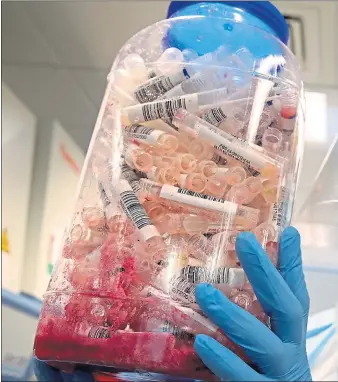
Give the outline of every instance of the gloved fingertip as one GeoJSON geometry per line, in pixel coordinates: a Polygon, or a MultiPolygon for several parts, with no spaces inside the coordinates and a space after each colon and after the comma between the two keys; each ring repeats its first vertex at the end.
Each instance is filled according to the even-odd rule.
{"type": "Polygon", "coordinates": [[[206,335],[202,334],[200,334],[196,336],[194,343],[194,347],[197,352],[202,349],[205,350],[212,351],[212,344],[210,344],[210,342],[215,341],[210,337],[206,335]]]}
{"type": "Polygon", "coordinates": [[[256,242],[256,238],[255,236],[252,232],[246,231],[245,232],[241,232],[237,237],[237,241],[250,241],[255,240],[256,242]]]}
{"type": "Polygon", "coordinates": [[[286,227],[282,234],[282,239],[289,239],[291,238],[295,240],[299,240],[300,242],[300,235],[298,231],[295,227],[289,226],[290,227],[286,227]]]}
{"type": "Polygon", "coordinates": [[[196,299],[199,304],[207,299],[212,295],[213,295],[216,290],[213,286],[207,283],[202,283],[197,285],[195,291],[195,295],[196,299]]]}
{"type": "Polygon", "coordinates": [[[258,254],[262,249],[254,234],[250,232],[243,232],[238,235],[238,236],[235,243],[236,251],[240,261],[242,262],[241,256],[246,258],[248,253],[258,254]]]}

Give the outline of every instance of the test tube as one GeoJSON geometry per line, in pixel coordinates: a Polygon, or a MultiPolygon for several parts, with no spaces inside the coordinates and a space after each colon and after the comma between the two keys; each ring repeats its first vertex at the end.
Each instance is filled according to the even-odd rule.
{"type": "Polygon", "coordinates": [[[180,178],[180,174],[177,170],[176,168],[167,168],[157,167],[153,166],[150,170],[150,171],[146,173],[148,179],[153,180],[153,181],[165,184],[170,184],[174,185],[178,183],[180,178]]]}
{"type": "Polygon", "coordinates": [[[207,183],[205,192],[210,195],[214,196],[218,198],[223,198],[225,193],[228,186],[227,182],[223,177],[217,176],[217,174],[208,177],[207,179],[207,183]]]}
{"type": "Polygon", "coordinates": [[[173,123],[178,129],[189,133],[196,138],[197,137],[213,145],[217,153],[226,155],[238,161],[250,172],[257,176],[267,165],[272,165],[277,167],[277,162],[257,149],[245,144],[229,134],[221,131],[212,125],[183,109],[176,112],[173,123]]]}
{"type": "Polygon", "coordinates": [[[166,98],[181,96],[187,94],[196,93],[201,91],[205,91],[229,86],[230,82],[228,75],[228,70],[224,68],[209,68],[195,74],[191,77],[183,81],[178,85],[167,91],[164,95],[165,99],[166,98]]]}
{"type": "Polygon", "coordinates": [[[149,153],[145,152],[142,148],[134,144],[127,144],[125,148],[124,155],[124,159],[128,166],[139,171],[146,172],[150,170],[153,165],[153,162],[152,157],[149,153]]]}
{"type": "Polygon", "coordinates": [[[120,200],[121,206],[124,212],[130,219],[134,224],[143,240],[147,245],[149,249],[160,249],[164,247],[163,239],[162,239],[160,234],[150,219],[142,205],[140,203],[135,193],[129,184],[125,179],[120,179],[119,184],[118,191],[119,189],[120,200]]]}
{"type": "Polygon", "coordinates": [[[246,281],[245,275],[243,269],[237,268],[230,268],[222,267],[211,270],[205,267],[189,266],[185,266],[181,271],[181,275],[174,281],[173,286],[176,282],[180,283],[184,280],[192,284],[196,284],[206,282],[214,284],[218,284],[229,285],[235,288],[239,288],[243,286],[246,281]]]}
{"type": "Polygon", "coordinates": [[[235,244],[238,234],[239,236],[240,231],[234,230],[230,231],[226,231],[218,233],[212,236],[210,240],[213,245],[216,245],[224,250],[224,252],[231,251],[235,250],[235,244]]]}
{"type": "Polygon", "coordinates": [[[270,241],[275,241],[276,231],[272,224],[266,223],[262,223],[253,230],[253,232],[255,235],[258,241],[265,247],[266,243],[270,241]]]}
{"type": "Polygon", "coordinates": [[[178,142],[177,138],[173,135],[165,133],[159,130],[156,130],[140,125],[127,126],[123,131],[124,136],[134,140],[139,143],[147,145],[156,145],[166,153],[170,153],[175,152],[178,146],[178,142]]]}
{"type": "Polygon", "coordinates": [[[236,167],[231,167],[227,169],[227,171],[220,172],[218,173],[218,177],[222,177],[230,187],[243,182],[246,178],[246,173],[243,167],[235,166],[236,167]]]}
{"type": "Polygon", "coordinates": [[[135,81],[140,81],[138,82],[144,81],[147,77],[147,71],[143,58],[139,55],[135,53],[134,53],[127,55],[124,60],[124,66],[128,73],[132,76],[135,81]]]}
{"type": "Polygon", "coordinates": [[[281,131],[275,128],[270,128],[268,127],[264,132],[262,138],[262,147],[267,151],[273,154],[277,154],[280,151],[283,139],[283,135],[281,131]]]}
{"type": "Polygon", "coordinates": [[[121,176],[128,181],[134,192],[138,192],[140,188],[139,183],[140,177],[125,163],[123,163],[121,167],[121,176]]]}
{"type": "MultiPolygon", "coordinates": [[[[221,88],[204,92],[195,93],[169,99],[163,99],[152,102],[130,106],[123,108],[121,112],[121,120],[124,125],[129,125],[142,122],[160,119],[168,119],[173,118],[176,112],[180,109],[185,109],[191,112],[196,112],[197,110],[205,108],[211,105],[223,104],[228,98],[228,88],[221,88]]],[[[233,104],[237,101],[228,101],[229,104],[233,104]]]]}
{"type": "Polygon", "coordinates": [[[209,177],[216,174],[218,170],[218,166],[217,165],[214,161],[208,160],[203,160],[198,163],[196,170],[197,171],[204,175],[205,177],[209,177]]]}
{"type": "Polygon", "coordinates": [[[183,69],[175,73],[167,75],[161,75],[157,77],[150,79],[146,82],[137,87],[134,92],[134,97],[141,103],[145,103],[150,102],[155,100],[169,91],[179,84],[187,78],[187,74],[183,69]]]}
{"type": "Polygon", "coordinates": [[[180,154],[176,155],[174,160],[174,164],[179,172],[182,173],[186,174],[193,173],[197,165],[197,162],[194,156],[190,154],[180,154]]]}
{"type": "Polygon", "coordinates": [[[189,251],[192,256],[199,260],[203,262],[207,259],[211,252],[212,247],[211,247],[209,242],[207,238],[202,234],[201,233],[197,233],[193,235],[188,238],[187,242],[187,246],[189,251]]]}
{"type": "Polygon", "coordinates": [[[141,188],[140,193],[145,197],[149,194],[158,196],[165,199],[204,209],[216,211],[222,214],[219,217],[219,223],[223,220],[224,216],[223,214],[229,215],[234,217],[234,224],[245,227],[256,227],[259,215],[259,211],[249,207],[241,206],[235,203],[204,194],[198,193],[184,189],[169,185],[162,185],[145,179],[141,179],[140,184],[141,188]]]}
{"type": "MultiPolygon", "coordinates": [[[[203,192],[205,189],[207,185],[207,178],[203,175],[199,173],[193,173],[189,174],[181,174],[178,180],[178,183],[180,187],[188,189],[192,191],[199,192],[203,192]]],[[[177,184],[177,181],[176,183],[172,183],[173,185],[177,184]]]]}
{"type": "Polygon", "coordinates": [[[160,215],[153,219],[153,222],[160,233],[162,234],[166,233],[171,234],[188,233],[186,234],[203,233],[214,233],[222,230],[222,224],[214,223],[196,215],[189,214],[185,214],[165,213],[167,214],[160,215]]]}
{"type": "Polygon", "coordinates": [[[197,160],[207,159],[211,160],[214,154],[214,150],[212,146],[209,144],[199,139],[191,139],[191,141],[188,146],[189,151],[197,160]]]}

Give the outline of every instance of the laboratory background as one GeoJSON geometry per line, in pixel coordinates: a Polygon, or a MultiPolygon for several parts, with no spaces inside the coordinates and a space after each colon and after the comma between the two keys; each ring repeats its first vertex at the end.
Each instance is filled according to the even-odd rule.
{"type": "MultiPolygon", "coordinates": [[[[33,341],[43,294],[46,289],[61,243],[64,226],[70,217],[81,170],[104,93],[108,73],[115,57],[122,45],[140,29],[166,17],[169,1],[128,1],[107,2],[54,1],[2,1],[2,244],[2,376],[4,380],[34,380],[31,365],[33,341]]],[[[338,380],[338,126],[338,1],[277,1],[273,2],[283,14],[289,24],[290,36],[289,46],[301,64],[305,88],[306,110],[306,122],[304,156],[293,215],[293,224],[301,233],[305,274],[311,300],[307,347],[314,380],[338,380]]]]}

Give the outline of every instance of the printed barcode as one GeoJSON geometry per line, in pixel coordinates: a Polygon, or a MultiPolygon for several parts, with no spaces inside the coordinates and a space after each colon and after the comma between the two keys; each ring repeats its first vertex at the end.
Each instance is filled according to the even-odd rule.
{"type": "Polygon", "coordinates": [[[135,92],[135,96],[137,100],[141,103],[150,102],[155,100],[158,96],[162,95],[174,87],[174,85],[171,81],[169,77],[163,76],[158,77],[152,80],[148,83],[137,88],[135,92]]]}
{"type": "Polygon", "coordinates": [[[135,193],[138,193],[140,190],[141,189],[140,184],[138,180],[132,180],[134,181],[129,181],[129,183],[131,187],[135,193]]]}
{"type": "Polygon", "coordinates": [[[229,277],[230,268],[216,268],[211,274],[211,283],[220,284],[226,284],[228,283],[229,277]]]}
{"type": "Polygon", "coordinates": [[[127,165],[125,164],[124,163],[121,167],[121,176],[125,179],[130,183],[132,181],[139,181],[141,172],[136,173],[136,172],[127,165]]]}
{"type": "Polygon", "coordinates": [[[177,191],[177,193],[191,196],[196,197],[203,199],[212,201],[216,202],[225,203],[225,200],[211,196],[208,195],[195,192],[185,189],[179,188],[177,191]]]}
{"type": "Polygon", "coordinates": [[[272,221],[279,227],[283,226],[285,222],[284,220],[286,215],[285,211],[286,207],[286,203],[288,195],[288,190],[284,187],[282,187],[281,192],[281,194],[279,202],[274,203],[273,208],[272,221]]]}
{"type": "Polygon", "coordinates": [[[182,267],[181,274],[182,278],[192,283],[197,283],[206,282],[208,281],[210,277],[210,273],[207,268],[192,266],[187,266],[183,268],[182,267]]]}
{"type": "Polygon", "coordinates": [[[142,105],[142,110],[143,116],[145,121],[148,121],[156,119],[164,119],[173,118],[176,112],[181,108],[186,109],[186,102],[184,98],[176,98],[178,99],[173,99],[165,101],[162,101],[145,105],[142,105]]]}
{"type": "Polygon", "coordinates": [[[123,209],[126,214],[134,223],[138,229],[142,229],[144,227],[152,224],[151,220],[147,215],[145,210],[139,202],[134,192],[130,191],[125,191],[120,194],[121,205],[123,209]]]}
{"type": "Polygon", "coordinates": [[[202,116],[202,119],[217,127],[218,126],[224,121],[228,118],[227,117],[224,113],[222,109],[219,107],[220,108],[215,108],[211,109],[206,113],[202,116]]]}
{"type": "Polygon", "coordinates": [[[188,281],[181,277],[179,277],[173,281],[171,286],[172,288],[171,290],[173,297],[183,298],[184,300],[188,300],[189,302],[194,303],[195,301],[195,291],[196,285],[188,281]]]}
{"type": "Polygon", "coordinates": [[[110,332],[108,328],[102,327],[94,327],[92,328],[91,328],[88,334],[88,337],[91,338],[110,338],[110,332]]]}
{"type": "Polygon", "coordinates": [[[168,321],[165,321],[164,324],[163,329],[162,327],[163,332],[167,332],[173,334],[174,336],[179,338],[183,340],[192,340],[196,337],[194,335],[172,324],[168,321]]]}
{"type": "Polygon", "coordinates": [[[125,132],[131,134],[148,135],[150,135],[154,130],[150,128],[146,127],[142,125],[131,125],[133,126],[129,126],[124,129],[125,132]]]}
{"type": "Polygon", "coordinates": [[[260,172],[254,169],[251,165],[250,161],[242,156],[243,155],[238,154],[231,149],[222,144],[218,145],[215,145],[214,148],[219,151],[226,155],[242,163],[250,174],[255,177],[256,176],[260,175],[260,172]]]}

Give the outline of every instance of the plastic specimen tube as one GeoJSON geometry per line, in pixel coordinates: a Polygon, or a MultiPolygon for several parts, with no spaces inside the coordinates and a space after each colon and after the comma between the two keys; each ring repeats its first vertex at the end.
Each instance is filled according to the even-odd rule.
{"type": "Polygon", "coordinates": [[[123,131],[124,136],[134,140],[139,143],[143,144],[152,145],[157,145],[161,148],[166,152],[173,152],[177,149],[178,145],[178,140],[174,135],[168,134],[160,130],[156,130],[140,125],[127,126],[123,131]]]}
{"type": "Polygon", "coordinates": [[[140,103],[144,103],[153,101],[170,90],[183,81],[187,78],[187,73],[183,70],[176,73],[167,75],[160,75],[149,80],[136,88],[134,92],[134,96],[140,103]]]}
{"type": "MultiPolygon", "coordinates": [[[[227,100],[229,95],[228,88],[221,88],[219,89],[186,95],[169,99],[158,100],[154,102],[150,102],[131,106],[123,108],[121,114],[121,119],[123,124],[127,125],[159,119],[168,119],[173,118],[176,112],[182,108],[192,112],[202,109],[210,105],[215,105],[223,103],[227,100]]],[[[231,105],[237,101],[229,101],[231,105]]]]}
{"type": "MultiPolygon", "coordinates": [[[[222,153],[242,163],[245,168],[252,171],[254,169],[262,170],[269,164],[275,165],[278,163],[263,153],[244,143],[229,134],[223,132],[207,122],[185,110],[180,110],[174,115],[173,124],[178,127],[178,129],[191,134],[192,136],[197,137],[213,145],[217,152],[222,153]]],[[[259,175],[259,171],[256,171],[255,175],[259,175]]]]}
{"type": "Polygon", "coordinates": [[[134,144],[128,144],[125,146],[124,155],[124,159],[128,166],[139,171],[144,172],[149,171],[153,165],[153,161],[152,156],[140,147],[134,144]]]}
{"type": "Polygon", "coordinates": [[[235,216],[235,220],[238,218],[250,224],[256,225],[257,223],[259,211],[252,208],[243,206],[211,196],[168,185],[162,185],[145,179],[141,179],[140,184],[141,188],[140,193],[144,195],[151,194],[156,195],[162,198],[173,201],[198,207],[203,209],[207,209],[235,216]]]}

